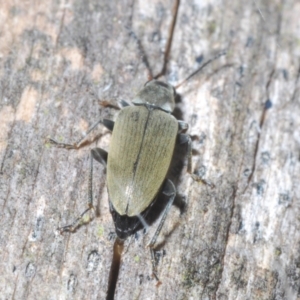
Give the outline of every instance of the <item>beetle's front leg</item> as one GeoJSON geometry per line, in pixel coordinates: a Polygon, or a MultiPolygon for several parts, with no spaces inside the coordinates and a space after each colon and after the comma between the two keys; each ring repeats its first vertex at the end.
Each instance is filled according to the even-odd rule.
{"type": "Polygon", "coordinates": [[[75,231],[75,229],[83,223],[84,216],[91,210],[94,210],[93,201],[93,159],[95,159],[106,167],[108,153],[104,150],[100,148],[96,148],[91,150],[90,159],[90,168],[88,182],[88,206],[71,224],[58,228],[61,233],[66,231],[71,232],[75,231]]]}
{"type": "Polygon", "coordinates": [[[102,123],[108,130],[113,131],[114,123],[113,121],[106,119],[100,119],[91,126],[83,137],[79,140],[73,144],[61,143],[51,138],[49,138],[45,141],[55,146],[60,148],[73,149],[79,149],[85,141],[89,134],[97,127],[99,123],[102,123]]]}
{"type": "Polygon", "coordinates": [[[200,181],[210,186],[210,187],[214,187],[214,184],[210,183],[212,182],[209,182],[197,175],[192,173],[192,141],[190,136],[189,135],[180,133],[178,138],[179,144],[182,144],[187,143],[188,145],[188,152],[187,156],[188,160],[187,171],[195,181],[200,181]]]}

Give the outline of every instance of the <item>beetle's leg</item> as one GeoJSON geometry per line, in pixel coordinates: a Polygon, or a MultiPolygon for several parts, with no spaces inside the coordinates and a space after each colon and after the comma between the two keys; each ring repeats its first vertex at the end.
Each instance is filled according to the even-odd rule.
{"type": "Polygon", "coordinates": [[[181,133],[186,131],[189,127],[188,123],[187,123],[183,121],[178,121],[178,128],[179,126],[178,131],[178,133],[181,133]]]}
{"type": "Polygon", "coordinates": [[[180,211],[180,215],[182,215],[184,213],[186,206],[187,203],[186,202],[185,197],[177,193],[173,203],[175,207],[177,207],[180,211]]]}
{"type": "Polygon", "coordinates": [[[123,107],[131,106],[129,105],[131,104],[126,101],[122,99],[119,101],[118,101],[120,108],[125,108],[123,107]]]}
{"type": "Polygon", "coordinates": [[[187,157],[188,155],[188,160],[187,171],[195,181],[200,181],[210,186],[210,187],[214,187],[214,184],[213,184],[209,182],[197,175],[192,173],[192,141],[190,136],[186,134],[179,134],[178,139],[179,144],[189,143],[188,144],[188,152],[187,157]]]}
{"type": "Polygon", "coordinates": [[[103,120],[102,124],[109,130],[112,132],[113,130],[114,125],[114,121],[107,119],[103,119],[103,120]]]}
{"type": "Polygon", "coordinates": [[[51,138],[48,138],[46,141],[57,147],[61,148],[72,149],[76,149],[80,148],[85,141],[88,135],[97,127],[99,123],[102,123],[108,130],[113,131],[114,123],[113,121],[106,119],[100,119],[92,125],[88,130],[84,136],[79,140],[73,144],[69,144],[57,142],[57,141],[51,138]]]}
{"type": "MultiPolygon", "coordinates": [[[[92,183],[93,179],[93,159],[94,157],[92,152],[91,150],[90,159],[90,168],[88,180],[88,208],[83,211],[71,224],[64,226],[60,228],[59,229],[61,233],[66,231],[71,232],[75,231],[75,229],[83,223],[85,223],[86,222],[82,222],[84,218],[84,214],[85,216],[90,210],[94,210],[93,201],[93,187],[92,183]]],[[[91,220],[92,219],[88,220],[91,221],[91,220]]]]}
{"type": "Polygon", "coordinates": [[[188,159],[187,172],[191,174],[192,172],[192,144],[191,137],[189,135],[185,134],[179,134],[178,137],[178,142],[179,144],[183,144],[187,143],[188,145],[187,157],[188,159]]]}
{"type": "Polygon", "coordinates": [[[118,100],[118,105],[116,105],[110,102],[103,100],[105,101],[100,102],[100,105],[104,107],[107,107],[119,110],[123,108],[132,105],[125,100],[121,99],[122,100],[118,100]]]}
{"type": "Polygon", "coordinates": [[[95,160],[99,162],[104,166],[106,167],[107,161],[107,159],[108,153],[104,150],[100,148],[95,148],[91,150],[91,154],[95,160]]]}
{"type": "Polygon", "coordinates": [[[153,274],[157,281],[158,281],[157,272],[156,266],[157,266],[156,260],[155,258],[154,245],[161,230],[166,218],[169,211],[174,201],[176,194],[176,189],[172,181],[168,179],[166,182],[162,191],[166,196],[169,196],[169,200],[163,212],[163,214],[160,221],[158,226],[148,246],[150,247],[151,256],[153,269],[153,274]]]}

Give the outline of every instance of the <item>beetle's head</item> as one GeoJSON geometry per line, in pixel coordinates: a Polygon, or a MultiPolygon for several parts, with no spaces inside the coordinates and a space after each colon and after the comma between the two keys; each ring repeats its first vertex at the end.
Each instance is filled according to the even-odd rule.
{"type": "Polygon", "coordinates": [[[173,86],[167,83],[160,81],[155,80],[151,80],[145,84],[144,88],[136,95],[132,102],[137,105],[148,104],[159,107],[163,110],[171,113],[175,107],[175,100],[176,92],[173,86]]]}

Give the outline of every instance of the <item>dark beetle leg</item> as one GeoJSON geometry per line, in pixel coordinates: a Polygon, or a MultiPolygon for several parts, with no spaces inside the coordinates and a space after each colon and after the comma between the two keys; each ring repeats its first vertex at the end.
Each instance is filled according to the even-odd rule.
{"type": "Polygon", "coordinates": [[[159,281],[158,277],[157,276],[157,271],[156,267],[157,265],[155,257],[154,249],[154,245],[161,230],[166,218],[169,211],[174,201],[176,194],[176,190],[174,185],[171,180],[168,179],[164,187],[162,192],[167,196],[169,196],[169,200],[163,212],[163,214],[160,221],[158,226],[148,246],[150,247],[151,256],[153,269],[153,274],[157,281],[159,281]]]}
{"type": "Polygon", "coordinates": [[[192,173],[192,141],[190,136],[186,134],[179,134],[178,140],[179,144],[189,143],[188,144],[188,159],[187,172],[192,175],[191,176],[193,179],[194,180],[199,182],[200,181],[210,186],[210,187],[214,187],[214,184],[213,184],[209,182],[197,175],[192,173]]]}
{"type": "Polygon", "coordinates": [[[179,144],[183,144],[187,143],[188,145],[188,154],[187,152],[188,159],[187,172],[191,174],[192,172],[192,144],[191,137],[189,135],[185,134],[179,134],[178,138],[178,142],[179,144]]]}
{"type": "Polygon", "coordinates": [[[104,150],[100,148],[96,148],[91,150],[90,159],[90,169],[88,181],[88,208],[77,217],[76,220],[69,225],[64,226],[60,228],[59,229],[61,233],[66,231],[71,232],[75,231],[76,228],[81,225],[85,215],[91,210],[94,210],[93,201],[93,184],[92,186],[93,178],[93,159],[97,160],[105,166],[106,166],[107,156],[107,152],[104,150]]]}
{"type": "Polygon", "coordinates": [[[139,215],[137,216],[139,220],[143,227],[143,231],[145,235],[147,233],[149,229],[149,225],[146,221],[144,217],[141,215],[139,215]]]}
{"type": "Polygon", "coordinates": [[[107,163],[107,159],[108,153],[104,150],[100,148],[95,148],[91,150],[91,154],[93,158],[104,166],[106,167],[107,163]]]}
{"type": "Polygon", "coordinates": [[[185,197],[177,193],[173,203],[175,207],[177,207],[180,211],[181,216],[184,213],[186,206],[187,203],[186,202],[185,197]]]}
{"type": "Polygon", "coordinates": [[[108,130],[113,131],[114,122],[110,120],[104,119],[100,119],[91,126],[83,137],[79,140],[73,144],[69,144],[63,143],[58,142],[51,138],[48,138],[47,141],[57,147],[61,148],[72,149],[76,149],[80,148],[85,141],[88,135],[97,127],[99,123],[102,123],[108,130]]]}
{"type": "Polygon", "coordinates": [[[104,101],[100,102],[100,106],[101,105],[104,107],[108,107],[119,110],[125,107],[130,106],[130,102],[129,104],[126,100],[120,99],[122,100],[118,100],[118,105],[113,104],[107,101],[104,101]]]}
{"type": "Polygon", "coordinates": [[[120,108],[123,108],[129,106],[131,105],[126,101],[124,100],[119,100],[121,101],[118,101],[120,108]]]}
{"type": "Polygon", "coordinates": [[[182,121],[178,121],[178,125],[179,127],[178,131],[179,133],[184,132],[187,130],[189,126],[188,123],[182,121]]]}

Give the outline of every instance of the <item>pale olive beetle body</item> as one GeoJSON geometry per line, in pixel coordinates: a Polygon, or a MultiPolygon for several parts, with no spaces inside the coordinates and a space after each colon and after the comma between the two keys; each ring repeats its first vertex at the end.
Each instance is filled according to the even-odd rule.
{"type": "Polygon", "coordinates": [[[144,88],[140,91],[133,101],[134,106],[128,106],[122,109],[118,116],[114,125],[109,150],[107,165],[107,183],[111,206],[112,211],[118,236],[123,238],[131,234],[135,229],[137,222],[134,217],[139,216],[144,212],[155,199],[163,184],[170,166],[171,161],[174,150],[179,127],[178,122],[171,114],[174,107],[175,90],[168,84],[158,81],[153,80],[146,84],[144,88]]]}
{"type": "MultiPolygon", "coordinates": [[[[161,192],[170,199],[164,209],[158,226],[149,244],[151,252],[153,267],[153,273],[156,277],[154,252],[153,247],[176,195],[175,185],[167,177],[176,143],[188,143],[188,162],[187,171],[191,174],[191,139],[189,135],[183,133],[188,127],[187,123],[178,120],[171,114],[175,106],[175,89],[169,84],[154,79],[145,84],[144,88],[134,98],[131,105],[124,101],[121,102],[122,109],[115,122],[106,119],[100,120],[91,127],[87,134],[91,131],[100,123],[112,131],[112,135],[108,152],[100,148],[91,149],[90,164],[89,189],[89,206],[72,224],[62,227],[60,231],[73,231],[80,223],[84,215],[93,208],[92,182],[93,164],[93,159],[97,160],[107,168],[107,183],[110,209],[114,222],[117,236],[121,241],[134,233],[141,227],[147,227],[146,217],[159,192],[161,192]]],[[[85,138],[74,144],[59,143],[50,138],[49,142],[59,147],[71,149],[79,148],[85,138]]]]}

